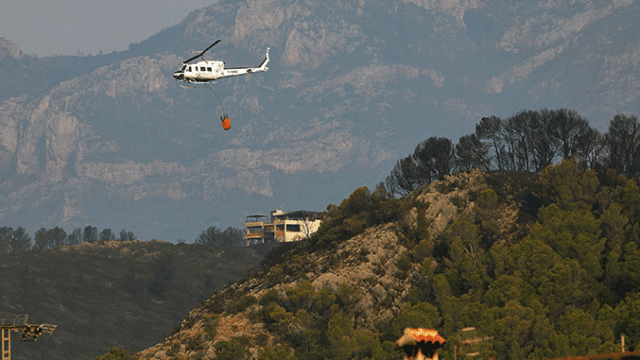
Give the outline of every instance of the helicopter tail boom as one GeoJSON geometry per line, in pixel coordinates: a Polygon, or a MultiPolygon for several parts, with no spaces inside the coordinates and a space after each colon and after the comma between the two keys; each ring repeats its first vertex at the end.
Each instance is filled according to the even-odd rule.
{"type": "Polygon", "coordinates": [[[235,68],[223,69],[221,78],[222,77],[234,76],[245,75],[250,73],[267,71],[268,69],[267,65],[269,61],[269,48],[267,48],[265,60],[257,67],[253,68],[235,68]]]}

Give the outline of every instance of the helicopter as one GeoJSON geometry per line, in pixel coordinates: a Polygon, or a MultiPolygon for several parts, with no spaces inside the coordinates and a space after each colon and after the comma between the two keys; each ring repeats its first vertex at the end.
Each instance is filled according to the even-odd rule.
{"type": "MultiPolygon", "coordinates": [[[[204,60],[203,55],[210,49],[222,40],[217,40],[208,47],[194,56],[184,61],[179,69],[171,75],[177,80],[181,80],[193,84],[205,84],[209,82],[214,82],[219,79],[227,77],[245,75],[257,72],[263,72],[268,70],[267,65],[269,61],[269,47],[267,47],[265,60],[257,67],[251,68],[249,67],[224,69],[225,62],[218,60],[204,60]],[[190,62],[201,57],[203,59],[194,64],[190,64],[190,62]]],[[[179,85],[184,88],[192,88],[195,86],[187,86],[179,85]]]]}
{"type": "Polygon", "coordinates": [[[245,75],[258,72],[263,72],[268,70],[267,65],[269,61],[269,47],[267,47],[265,60],[257,67],[251,68],[232,68],[224,69],[225,62],[218,60],[206,60],[202,57],[206,52],[222,40],[218,40],[194,56],[184,61],[179,69],[171,75],[177,80],[181,80],[191,84],[203,84],[200,86],[191,86],[179,85],[183,88],[207,88],[211,93],[219,102],[224,114],[220,118],[224,130],[229,130],[231,127],[229,117],[224,111],[224,106],[215,92],[207,83],[214,82],[219,79],[227,77],[245,75]],[[202,60],[194,64],[190,64],[190,62],[199,58],[202,60]]]}

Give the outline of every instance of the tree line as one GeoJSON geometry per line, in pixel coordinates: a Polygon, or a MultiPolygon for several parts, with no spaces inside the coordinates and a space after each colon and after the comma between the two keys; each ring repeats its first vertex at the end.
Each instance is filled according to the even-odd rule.
{"type": "Polygon", "coordinates": [[[33,239],[22,226],[15,229],[5,226],[0,228],[0,253],[10,254],[14,254],[32,250],[39,250],[56,248],[65,245],[76,245],[87,242],[90,243],[101,241],[117,240],[120,241],[131,241],[137,239],[133,232],[124,229],[117,235],[110,229],[105,229],[99,232],[97,228],[89,225],[83,229],[80,227],[74,229],[71,233],[67,233],[63,228],[57,226],[52,229],[48,229],[42,228],[37,231],[33,239]]]}
{"type": "Polygon", "coordinates": [[[609,123],[607,132],[603,134],[590,126],[588,121],[574,110],[566,109],[551,110],[542,109],[538,111],[523,110],[505,119],[494,116],[484,117],[476,125],[474,133],[460,137],[456,145],[448,138],[438,137],[431,137],[418,144],[412,154],[402,159],[398,160],[391,172],[379,185],[395,195],[404,196],[426,183],[441,179],[455,171],[467,171],[474,168],[484,171],[499,170],[513,170],[535,172],[540,172],[548,166],[562,159],[572,159],[583,163],[588,168],[604,175],[608,169],[614,169],[619,174],[633,178],[640,176],[640,123],[635,115],[618,114],[609,123]]]}
{"type": "MultiPolygon", "coordinates": [[[[100,232],[96,227],[88,225],[84,229],[79,227],[68,233],[61,227],[55,227],[51,229],[42,228],[36,231],[33,239],[22,226],[15,229],[6,226],[0,227],[0,254],[14,254],[32,250],[51,249],[66,245],[72,246],[84,243],[91,243],[105,241],[132,241],[137,239],[133,232],[123,229],[117,234],[110,229],[104,229],[100,232]]],[[[243,230],[231,227],[223,230],[215,226],[211,226],[196,237],[193,243],[200,243],[206,246],[229,247],[245,246],[243,230]]],[[[179,244],[185,240],[178,240],[179,244]]]]}
{"type": "Polygon", "coordinates": [[[246,242],[244,239],[244,235],[243,230],[231,227],[227,227],[224,231],[214,226],[212,226],[197,236],[193,243],[200,243],[212,247],[233,247],[246,246],[246,242]]]}

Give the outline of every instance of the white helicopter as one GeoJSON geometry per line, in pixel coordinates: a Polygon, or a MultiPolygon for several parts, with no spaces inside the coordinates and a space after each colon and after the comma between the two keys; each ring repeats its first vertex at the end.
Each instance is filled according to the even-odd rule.
{"type": "MultiPolygon", "coordinates": [[[[269,61],[269,48],[267,47],[265,60],[257,67],[251,68],[224,68],[224,61],[214,60],[202,60],[194,64],[188,64],[192,61],[203,56],[211,48],[222,40],[217,40],[212,44],[197,55],[184,61],[180,69],[171,75],[176,79],[195,84],[205,84],[226,77],[244,75],[259,72],[268,71],[267,65],[269,61]]],[[[192,86],[187,86],[179,85],[184,88],[192,88],[192,86]]]]}

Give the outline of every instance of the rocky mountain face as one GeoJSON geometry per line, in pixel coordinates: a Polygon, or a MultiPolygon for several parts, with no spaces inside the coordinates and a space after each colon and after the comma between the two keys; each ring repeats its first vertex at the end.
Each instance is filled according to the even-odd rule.
{"type": "Polygon", "coordinates": [[[135,351],[149,347],[172,331],[192,308],[218,290],[242,277],[246,267],[257,266],[271,247],[267,245],[248,248],[210,248],[200,244],[173,244],[160,241],[141,242],[136,240],[127,242],[113,241],[90,243],[11,255],[0,254],[0,292],[0,306],[3,320],[14,320],[7,314],[28,315],[28,323],[37,324],[47,323],[58,325],[52,336],[44,335],[35,343],[21,343],[17,334],[12,334],[12,359],[89,359],[107,351],[110,346],[122,346],[135,351]]]}
{"type": "MultiPolygon", "coordinates": [[[[312,244],[295,244],[281,248],[268,256],[263,263],[262,269],[217,293],[190,312],[176,331],[161,343],[132,355],[136,359],[174,359],[257,358],[264,348],[277,348],[282,340],[282,334],[296,333],[305,322],[298,323],[301,311],[287,316],[284,309],[271,303],[276,299],[281,303],[306,303],[307,309],[322,308],[322,302],[338,301],[339,306],[332,311],[352,309],[354,331],[367,331],[374,334],[383,334],[389,330],[401,309],[412,301],[416,289],[424,289],[426,275],[419,265],[406,258],[417,251],[408,234],[424,225],[419,235],[432,244],[460,214],[473,211],[479,194],[488,189],[496,189],[505,202],[494,215],[501,220],[498,229],[501,242],[508,243],[520,238],[533,224],[533,217],[528,213],[526,204],[535,175],[527,174],[499,174],[489,175],[475,171],[467,174],[461,173],[430,184],[413,193],[406,199],[414,205],[405,209],[396,221],[371,227],[361,234],[324,249],[312,250],[312,244]],[[230,357],[229,345],[238,342],[243,350],[230,357]]],[[[438,265],[434,258],[427,258],[434,270],[438,265]]],[[[314,355],[295,353],[292,358],[314,355]]],[[[290,354],[282,353],[277,358],[289,358],[290,354]]]]}
{"type": "Polygon", "coordinates": [[[20,60],[24,55],[17,45],[8,39],[2,38],[0,41],[0,59],[16,60],[20,60]]]}
{"type": "Polygon", "coordinates": [[[8,39],[0,40],[0,222],[10,226],[24,226],[32,232],[41,227],[63,226],[67,232],[76,227],[125,228],[142,238],[191,239],[211,225],[239,227],[245,215],[271,210],[283,205],[285,210],[322,210],[327,202],[338,202],[366,179],[370,186],[383,179],[397,158],[411,151],[413,145],[432,135],[455,138],[472,132],[480,117],[494,115],[505,117],[525,108],[574,108],[600,129],[618,112],[638,113],[640,38],[635,15],[640,12],[639,2],[620,0],[605,2],[581,1],[442,1],[420,0],[374,1],[356,0],[327,3],[298,0],[276,1],[227,1],[193,12],[182,23],[159,33],[123,52],[83,57],[30,58],[8,39]],[[227,66],[256,66],[262,61],[266,47],[272,47],[269,72],[217,81],[213,86],[231,119],[232,129],[225,133],[217,123],[222,109],[206,90],[181,89],[170,75],[193,50],[201,50],[216,39],[222,39],[210,55],[226,61],[227,66]]]}

